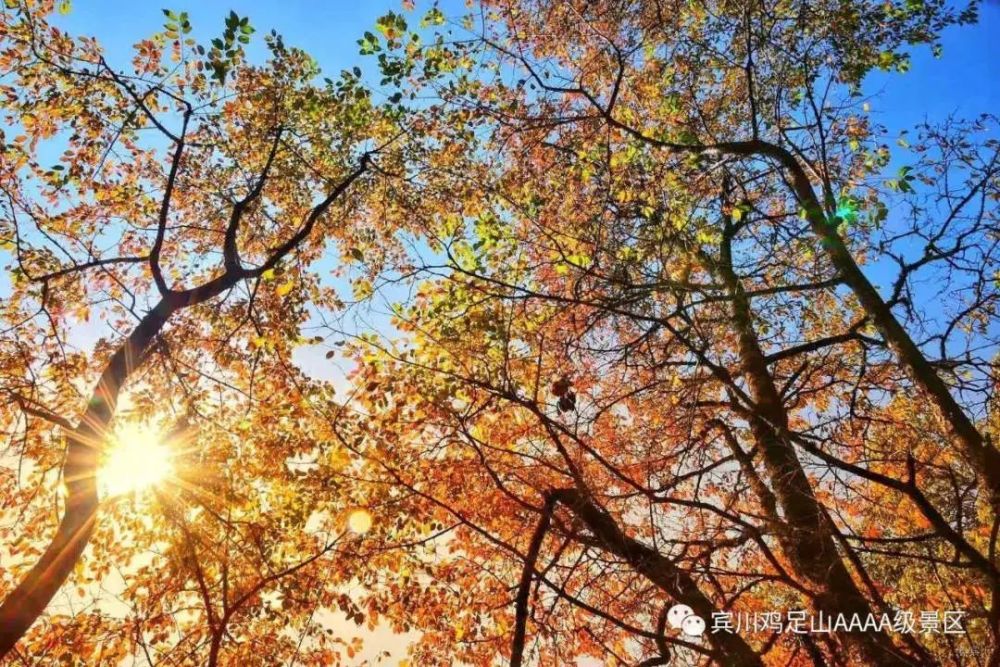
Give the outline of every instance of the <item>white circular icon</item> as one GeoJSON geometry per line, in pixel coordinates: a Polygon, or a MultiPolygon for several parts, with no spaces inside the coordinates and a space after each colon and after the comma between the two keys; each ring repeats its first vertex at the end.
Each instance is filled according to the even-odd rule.
{"type": "Polygon", "coordinates": [[[683,621],[681,626],[684,634],[693,637],[701,636],[704,632],[706,628],[706,622],[700,617],[692,614],[686,617],[683,621]]]}
{"type": "Polygon", "coordinates": [[[686,618],[694,614],[693,609],[687,605],[679,604],[671,607],[667,613],[667,620],[672,629],[680,629],[685,619],[686,618]]]}

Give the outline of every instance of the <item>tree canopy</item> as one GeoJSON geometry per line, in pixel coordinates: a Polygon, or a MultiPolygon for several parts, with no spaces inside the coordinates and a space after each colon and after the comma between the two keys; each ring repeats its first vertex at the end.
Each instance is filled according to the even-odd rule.
{"type": "Polygon", "coordinates": [[[997,400],[1000,163],[997,118],[988,114],[915,127],[894,143],[871,113],[863,79],[875,69],[906,76],[911,51],[977,19],[977,7],[932,0],[751,3],[744,0],[483,0],[452,16],[434,4],[405,2],[357,40],[370,67],[325,74],[310,55],[230,11],[219,36],[201,44],[185,11],[165,10],[163,31],[136,42],[131,63],[109,62],[99,42],[55,27],[65,1],[7,0],[0,14],[0,241],[10,287],[0,291],[0,655],[15,665],[356,665],[363,641],[342,631],[351,625],[397,633],[411,665],[992,665],[1000,663],[1000,409],[997,400]],[[793,631],[791,618],[859,620],[827,632],[793,631]],[[256,39],[267,48],[259,63],[245,49],[256,39]]]}

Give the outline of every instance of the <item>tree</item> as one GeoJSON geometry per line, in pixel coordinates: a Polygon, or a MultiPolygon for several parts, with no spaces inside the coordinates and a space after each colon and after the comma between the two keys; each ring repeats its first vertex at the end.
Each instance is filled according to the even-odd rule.
{"type": "MultiPolygon", "coordinates": [[[[466,557],[498,577],[464,660],[507,649],[518,663],[525,648],[528,586],[535,586],[536,655],[544,663],[588,651],[614,662],[667,659],[659,612],[680,601],[706,618],[714,612],[806,608],[815,613],[863,618],[955,601],[974,618],[962,640],[942,641],[883,628],[799,641],[775,631],[726,646],[718,634],[672,651],[695,661],[706,654],[722,663],[965,664],[969,655],[997,653],[996,452],[990,432],[994,398],[997,153],[994,118],[922,129],[897,177],[884,177],[891,156],[859,95],[860,80],[871,68],[906,70],[908,45],[932,42],[941,28],[973,19],[975,6],[959,13],[934,3],[805,5],[489,2],[476,37],[454,46],[453,74],[443,82],[401,38],[388,69],[422,78],[455,118],[471,119],[481,140],[467,164],[440,172],[410,216],[424,216],[442,260],[424,262],[432,279],[400,320],[412,338],[382,351],[383,372],[370,363],[365,379],[393,393],[394,442],[413,441],[411,454],[378,461],[396,483],[425,498],[425,512],[463,522],[466,557]],[[886,297],[861,267],[887,261],[899,265],[886,297]],[[516,608],[512,641],[494,631],[511,606],[516,608]],[[931,275],[940,292],[918,297],[919,274],[931,275]],[[444,194],[463,190],[476,183],[472,199],[450,206],[444,194]],[[462,62],[487,63],[490,76],[460,70],[462,62]],[[575,614],[589,616],[587,639],[581,633],[575,614]],[[438,472],[444,466],[461,469],[461,481],[438,472]]],[[[372,418],[385,411],[381,398],[369,407],[372,418]]]]}
{"type": "Polygon", "coordinates": [[[334,634],[326,614],[415,634],[413,664],[570,664],[587,655],[608,664],[837,665],[994,664],[1000,659],[996,373],[998,145],[992,116],[916,128],[891,150],[859,91],[871,69],[906,71],[909,51],[976,14],[938,2],[826,3],[498,2],[452,19],[435,6],[383,16],[358,44],[377,61],[385,100],[377,104],[356,70],[321,83],[316,63],[272,33],[265,65],[245,62],[250,22],[231,13],[221,37],[202,47],[189,38],[189,17],[168,11],[164,33],[137,45],[133,72],[113,68],[92,39],[73,39],[49,25],[52,2],[9,2],[1,25],[6,122],[19,133],[4,146],[2,242],[13,258],[0,352],[9,453],[27,464],[3,489],[5,565],[0,649],[22,659],[198,664],[329,664],[354,656],[358,645],[334,634]],[[174,475],[143,499],[99,498],[100,461],[126,423],[155,422],[168,432],[174,475]],[[310,344],[353,362],[347,393],[299,368],[291,353],[310,344]],[[773,622],[772,612],[868,622],[829,633],[797,633],[773,622]],[[961,611],[961,632],[907,632],[906,613],[961,611]],[[74,326],[101,317],[120,333],[98,342],[92,357],[73,351],[74,326]],[[388,305],[391,323],[367,328],[344,319],[349,302],[388,305]],[[66,613],[49,601],[66,581],[88,607],[66,613]],[[677,626],[676,604],[721,632],[677,626]],[[58,530],[49,517],[59,479],[68,487],[58,530]]]}
{"type": "MultiPolygon", "coordinates": [[[[335,240],[344,256],[360,240],[393,233],[370,225],[365,212],[376,162],[392,167],[400,161],[398,116],[376,105],[353,72],[317,83],[319,69],[311,58],[273,34],[265,38],[271,57],[263,66],[245,62],[243,48],[254,31],[248,20],[230,12],[222,35],[207,48],[194,42],[187,14],[166,11],[165,31],[137,43],[130,71],[108,63],[95,39],[71,37],[49,23],[54,2],[7,2],[0,19],[5,94],[0,238],[12,258],[10,293],[3,298],[2,421],[9,443],[4,455],[21,466],[4,484],[4,598],[0,610],[0,655],[9,655],[73,572],[82,598],[111,571],[166,540],[171,545],[141,567],[129,601],[146,625],[127,636],[156,653],[168,639],[167,628],[197,579],[210,647],[206,661],[215,664],[221,641],[270,587],[296,574],[296,588],[284,589],[289,611],[318,562],[343,540],[327,527],[321,536],[302,532],[311,512],[336,517],[339,499],[317,498],[317,482],[285,461],[329,453],[289,422],[301,403],[328,390],[311,386],[288,362],[312,307],[334,313],[343,306],[336,292],[319,284],[317,263],[335,240]],[[114,508],[117,525],[101,526],[101,515],[113,501],[99,499],[98,469],[115,432],[124,422],[166,421],[193,450],[176,460],[182,485],[162,499],[145,526],[142,508],[114,508]],[[98,319],[117,334],[99,339],[92,357],[74,349],[80,329],[98,319]],[[53,493],[60,482],[66,486],[57,527],[51,522],[53,493]],[[280,419],[284,426],[275,432],[246,433],[252,424],[280,419]],[[95,532],[103,539],[85,564],[80,559],[95,532]],[[206,554],[232,554],[205,564],[206,554]],[[174,575],[163,581],[161,565],[174,575]],[[116,541],[123,526],[129,539],[116,541]]],[[[66,640],[57,615],[28,639],[17,656],[48,655],[66,640]]],[[[109,647],[94,646],[101,633],[93,628],[73,650],[82,660],[133,653],[108,629],[109,647]]],[[[92,627],[116,623],[99,609],[91,614],[92,627]]],[[[327,466],[322,489],[334,487],[327,466]]]]}

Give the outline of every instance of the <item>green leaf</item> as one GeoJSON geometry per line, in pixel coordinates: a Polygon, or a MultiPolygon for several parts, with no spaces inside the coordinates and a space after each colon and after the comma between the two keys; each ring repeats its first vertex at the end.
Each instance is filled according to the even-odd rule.
{"type": "Polygon", "coordinates": [[[436,6],[427,12],[421,22],[421,27],[437,26],[445,23],[445,16],[436,6]]]}
{"type": "Polygon", "coordinates": [[[388,39],[392,40],[401,36],[407,30],[407,25],[405,19],[400,15],[395,14],[394,12],[390,12],[376,20],[376,29],[388,39]]]}

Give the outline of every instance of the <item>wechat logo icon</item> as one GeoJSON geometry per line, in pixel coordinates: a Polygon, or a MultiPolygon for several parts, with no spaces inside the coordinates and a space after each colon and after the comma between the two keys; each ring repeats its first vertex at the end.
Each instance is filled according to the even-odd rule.
{"type": "Polygon", "coordinates": [[[686,636],[697,637],[702,635],[706,628],[705,620],[699,616],[695,615],[692,608],[683,604],[678,604],[670,608],[667,613],[667,620],[672,629],[680,629],[686,636]]]}

